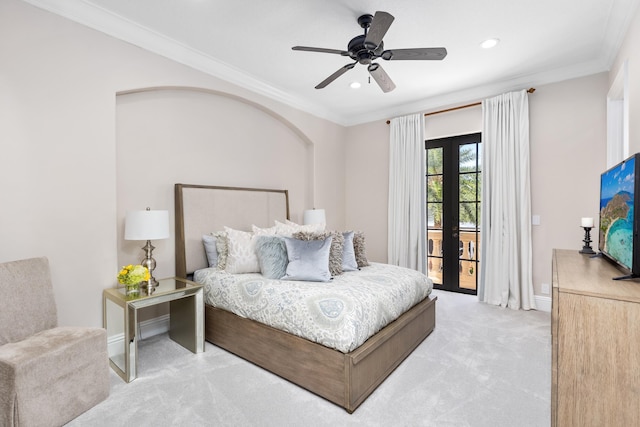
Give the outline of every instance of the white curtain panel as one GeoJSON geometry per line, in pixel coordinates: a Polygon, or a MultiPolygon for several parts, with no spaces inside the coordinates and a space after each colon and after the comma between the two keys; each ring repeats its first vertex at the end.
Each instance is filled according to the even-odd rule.
{"type": "Polygon", "coordinates": [[[418,114],[392,119],[390,125],[389,203],[388,208],[388,263],[417,270],[425,273],[426,217],[426,158],[423,123],[423,116],[418,114]]]}
{"type": "Polygon", "coordinates": [[[482,246],[478,298],[486,303],[508,307],[514,309],[535,309],[532,275],[529,126],[528,97],[526,91],[522,90],[487,99],[482,102],[483,116],[482,197],[481,224],[482,246]]]}

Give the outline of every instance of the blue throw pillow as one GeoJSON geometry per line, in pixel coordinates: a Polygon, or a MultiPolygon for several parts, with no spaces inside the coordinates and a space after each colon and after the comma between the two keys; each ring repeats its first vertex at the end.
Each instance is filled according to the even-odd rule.
{"type": "Polygon", "coordinates": [[[283,238],[279,236],[269,235],[258,235],[255,241],[255,248],[261,273],[265,277],[271,279],[280,279],[285,275],[288,262],[287,251],[283,238]]]}
{"type": "Polygon", "coordinates": [[[321,240],[302,240],[286,237],[284,237],[288,258],[288,263],[285,276],[281,279],[288,280],[309,281],[328,282],[331,278],[331,274],[329,270],[329,256],[331,245],[332,237],[330,236],[321,240]]]}
{"type": "Polygon", "coordinates": [[[344,239],[344,243],[342,255],[342,271],[353,271],[358,270],[358,265],[356,259],[353,241],[354,237],[354,231],[342,232],[344,239]]]}

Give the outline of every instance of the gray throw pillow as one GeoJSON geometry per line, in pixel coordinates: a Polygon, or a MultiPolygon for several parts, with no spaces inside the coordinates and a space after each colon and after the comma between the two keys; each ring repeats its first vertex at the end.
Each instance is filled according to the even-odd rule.
{"type": "Polygon", "coordinates": [[[354,236],[354,232],[352,231],[342,232],[344,239],[344,243],[342,255],[342,271],[353,271],[358,270],[358,266],[355,254],[354,246],[353,242],[354,236]]]}
{"type": "Polygon", "coordinates": [[[210,234],[202,235],[202,239],[209,267],[217,268],[218,264],[218,255],[216,247],[216,242],[217,238],[210,234]]]}
{"type": "Polygon", "coordinates": [[[265,277],[271,279],[281,279],[286,273],[288,262],[287,251],[283,237],[271,235],[260,235],[256,237],[255,248],[261,273],[265,277]]]}
{"type": "Polygon", "coordinates": [[[354,236],[353,243],[357,264],[359,268],[368,266],[370,265],[368,261],[366,255],[365,238],[363,232],[355,231],[354,236]]]}
{"type": "Polygon", "coordinates": [[[332,237],[329,259],[329,270],[332,276],[340,275],[343,271],[342,266],[342,255],[344,243],[344,238],[342,233],[335,231],[313,232],[300,231],[293,234],[291,237],[302,240],[323,240],[330,236],[332,237]]]}
{"type": "Polygon", "coordinates": [[[293,238],[284,237],[288,258],[288,263],[285,276],[281,279],[288,280],[309,281],[328,282],[331,278],[331,274],[328,267],[329,263],[329,254],[331,246],[332,237],[330,236],[323,240],[301,240],[293,238]]]}

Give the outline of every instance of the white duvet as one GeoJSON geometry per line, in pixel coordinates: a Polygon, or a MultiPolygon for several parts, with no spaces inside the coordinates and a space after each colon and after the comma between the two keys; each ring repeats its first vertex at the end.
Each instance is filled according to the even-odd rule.
{"type": "Polygon", "coordinates": [[[430,294],[432,289],[432,280],[414,270],[383,264],[374,263],[358,271],[346,272],[327,282],[284,281],[267,279],[258,273],[232,274],[211,268],[196,271],[193,280],[204,285],[205,303],[231,312],[346,353],[356,349],[370,337],[430,294]]]}

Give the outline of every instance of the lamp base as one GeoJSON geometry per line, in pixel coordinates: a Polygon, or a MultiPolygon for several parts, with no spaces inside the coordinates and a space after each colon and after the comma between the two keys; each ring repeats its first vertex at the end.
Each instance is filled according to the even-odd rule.
{"type": "Polygon", "coordinates": [[[145,252],[145,258],[141,261],[141,265],[145,266],[148,270],[150,274],[150,280],[142,282],[141,287],[146,293],[147,295],[151,295],[155,290],[158,284],[158,282],[153,275],[153,271],[155,270],[156,266],[156,261],[152,258],[152,253],[155,248],[151,243],[150,240],[147,240],[146,245],[142,248],[145,252]]]}

